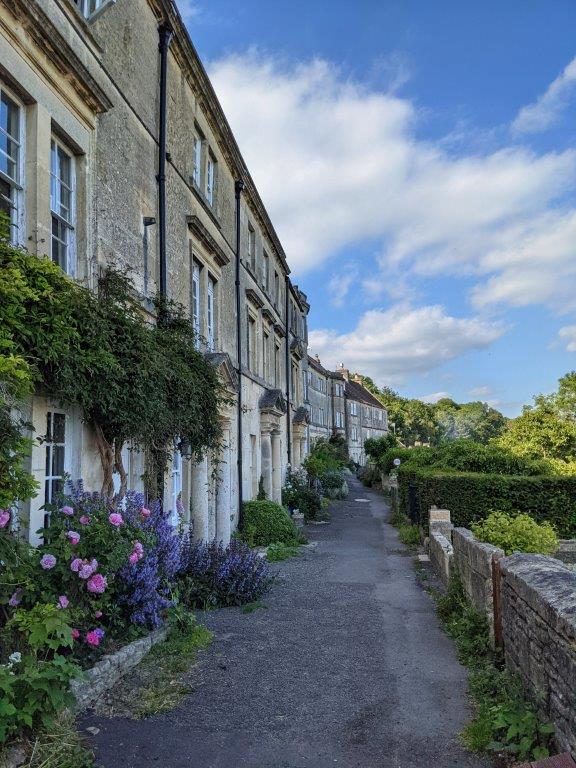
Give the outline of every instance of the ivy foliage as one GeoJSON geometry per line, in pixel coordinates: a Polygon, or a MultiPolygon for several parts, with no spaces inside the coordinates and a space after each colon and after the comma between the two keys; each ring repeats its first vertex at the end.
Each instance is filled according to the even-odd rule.
{"type": "MultiPolygon", "coordinates": [[[[142,308],[128,275],[110,267],[99,277],[97,291],[91,291],[64,274],[56,264],[11,246],[5,237],[0,239],[0,383],[4,386],[3,413],[8,413],[9,398],[21,398],[34,389],[43,391],[65,406],[77,406],[95,431],[103,469],[103,492],[111,496],[113,492],[112,472],[119,471],[125,489],[125,475],[121,457],[122,446],[128,441],[155,456],[157,473],[164,471],[174,442],[184,441],[196,457],[218,446],[220,437],[218,411],[223,395],[216,370],[196,347],[193,329],[183,307],[172,302],[158,308],[158,323],[142,308]]],[[[7,504],[28,491],[13,482],[3,489],[7,504]]],[[[0,443],[0,463],[9,461],[10,447],[0,443]]],[[[0,486],[0,505],[4,503],[0,486]]]]}

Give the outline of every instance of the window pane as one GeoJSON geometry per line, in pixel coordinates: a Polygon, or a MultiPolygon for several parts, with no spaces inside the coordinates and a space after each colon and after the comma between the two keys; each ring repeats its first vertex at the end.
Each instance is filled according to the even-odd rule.
{"type": "Polygon", "coordinates": [[[51,474],[54,476],[62,476],[64,473],[64,446],[60,445],[61,446],[54,446],[52,450],[52,470],[51,474]]]}
{"type": "Polygon", "coordinates": [[[56,443],[65,443],[65,414],[59,413],[53,413],[53,441],[56,443]]]}
{"type": "Polygon", "coordinates": [[[65,271],[67,267],[67,229],[61,221],[54,216],[52,219],[52,244],[51,255],[52,261],[60,266],[65,271]]]}

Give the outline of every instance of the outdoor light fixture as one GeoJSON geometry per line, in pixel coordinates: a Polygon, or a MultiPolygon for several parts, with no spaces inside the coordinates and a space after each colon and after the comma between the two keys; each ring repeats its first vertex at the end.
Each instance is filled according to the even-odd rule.
{"type": "Polygon", "coordinates": [[[151,216],[144,216],[143,219],[143,223],[145,227],[148,227],[156,224],[156,218],[151,216]]]}

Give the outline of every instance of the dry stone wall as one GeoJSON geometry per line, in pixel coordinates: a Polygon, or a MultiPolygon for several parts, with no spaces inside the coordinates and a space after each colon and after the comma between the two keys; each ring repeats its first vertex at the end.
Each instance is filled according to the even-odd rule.
{"type": "Polygon", "coordinates": [[[576,574],[558,560],[540,555],[515,554],[502,560],[501,601],[504,650],[507,666],[521,676],[532,696],[546,718],[553,722],[556,728],[555,738],[560,748],[576,754],[576,574]]]}

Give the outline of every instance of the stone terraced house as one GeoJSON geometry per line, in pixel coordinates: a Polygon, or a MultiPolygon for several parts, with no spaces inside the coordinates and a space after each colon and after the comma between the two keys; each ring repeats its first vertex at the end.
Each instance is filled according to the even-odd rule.
{"type": "MultiPolygon", "coordinates": [[[[100,271],[108,264],[130,269],[144,310],[154,319],[152,298],[159,289],[188,308],[203,350],[223,378],[231,400],[221,415],[225,440],[215,481],[209,457],[194,465],[176,445],[165,485],[165,506],[173,511],[180,501],[186,523],[193,523],[196,537],[228,539],[238,520],[239,501],[237,419],[240,393],[242,406],[242,499],[255,497],[261,477],[268,496],[279,500],[287,463],[298,466],[307,451],[309,414],[305,402],[307,379],[307,298],[290,280],[287,258],[201,62],[172,0],[2,0],[0,7],[0,205],[11,217],[13,240],[39,256],[51,258],[83,284],[94,289],[100,271]],[[235,310],[237,296],[235,284],[237,216],[241,257],[239,279],[240,317],[235,310]]],[[[20,515],[33,543],[44,516],[43,506],[61,489],[64,474],[84,479],[87,489],[100,488],[101,471],[95,439],[78,414],[39,394],[31,400],[28,415],[37,437],[29,465],[42,490],[20,515]]],[[[131,489],[143,489],[144,455],[126,448],[124,459],[131,489]]]]}
{"type": "Polygon", "coordinates": [[[311,445],[319,438],[327,439],[335,433],[346,437],[350,458],[358,464],[364,464],[366,459],[364,445],[366,439],[382,437],[388,434],[388,421],[386,409],[363,385],[361,376],[357,375],[351,378],[349,371],[342,366],[337,371],[332,372],[322,366],[318,356],[314,357],[308,356],[308,362],[306,399],[309,412],[309,440],[311,445]]]}

